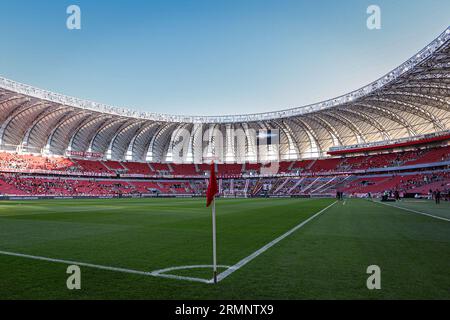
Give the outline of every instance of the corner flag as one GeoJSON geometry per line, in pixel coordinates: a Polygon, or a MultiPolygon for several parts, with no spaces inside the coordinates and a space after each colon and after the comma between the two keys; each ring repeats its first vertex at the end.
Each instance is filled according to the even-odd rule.
{"type": "Polygon", "coordinates": [[[213,244],[213,279],[215,284],[217,284],[217,261],[216,238],[216,224],[215,201],[215,197],[219,191],[218,189],[216,176],[215,171],[215,165],[213,161],[211,164],[210,177],[207,192],[207,202],[206,206],[208,207],[212,204],[212,222],[213,244]]]}
{"type": "Polygon", "coordinates": [[[211,166],[210,175],[208,188],[207,191],[207,202],[206,207],[209,207],[214,200],[215,195],[218,193],[218,189],[216,177],[215,172],[215,165],[213,161],[211,164],[211,166]]]}

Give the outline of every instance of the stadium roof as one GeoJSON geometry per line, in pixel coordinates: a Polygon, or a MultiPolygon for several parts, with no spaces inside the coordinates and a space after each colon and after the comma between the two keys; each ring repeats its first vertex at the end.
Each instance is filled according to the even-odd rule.
{"type": "Polygon", "coordinates": [[[450,130],[450,27],[413,57],[380,79],[354,92],[329,100],[311,105],[285,110],[266,113],[211,117],[170,115],[138,112],[57,94],[22,84],[0,77],[0,146],[1,150],[58,155],[93,153],[105,155],[108,159],[163,162],[173,160],[175,146],[182,140],[185,151],[183,161],[201,163],[213,158],[223,162],[248,161],[266,161],[273,158],[275,153],[282,160],[292,160],[322,156],[332,147],[365,144],[380,141],[400,139],[450,130]],[[264,152],[251,133],[272,129],[271,135],[280,139],[276,150],[267,146],[264,152]],[[243,140],[235,137],[236,132],[242,132],[243,140]]]}

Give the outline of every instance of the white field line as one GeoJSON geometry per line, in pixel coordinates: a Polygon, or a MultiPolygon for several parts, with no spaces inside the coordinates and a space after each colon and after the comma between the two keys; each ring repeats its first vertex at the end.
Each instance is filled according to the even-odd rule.
{"type": "MultiPolygon", "coordinates": [[[[206,280],[207,279],[198,278],[183,276],[179,276],[171,274],[168,274],[168,272],[191,269],[199,269],[204,268],[213,270],[213,265],[193,265],[191,266],[186,266],[174,267],[158,270],[152,271],[151,274],[152,276],[166,278],[170,279],[183,280],[198,282],[207,283],[205,284],[210,284],[214,283],[214,279],[206,280]]],[[[220,268],[224,268],[227,269],[231,267],[223,265],[219,265],[216,267],[220,268]]]]}
{"type": "Polygon", "coordinates": [[[44,261],[69,265],[74,265],[109,271],[140,275],[145,276],[158,277],[189,281],[194,282],[210,283],[211,280],[208,280],[199,278],[179,276],[166,274],[161,274],[160,271],[152,272],[148,272],[130,269],[117,267],[107,266],[88,263],[77,261],[50,258],[46,257],[17,253],[4,251],[0,251],[0,255],[4,255],[29,259],[44,261]]]}
{"type": "Polygon", "coordinates": [[[381,202],[377,202],[379,203],[388,206],[403,210],[426,216],[437,219],[445,221],[450,222],[450,219],[445,218],[437,216],[422,212],[407,208],[393,205],[381,202]]]}
{"type": "Polygon", "coordinates": [[[315,214],[309,218],[287,232],[281,236],[272,241],[253,253],[240,261],[222,273],[218,274],[218,281],[222,281],[233,273],[241,268],[260,255],[281,241],[295,232],[314,219],[333,206],[338,202],[336,200],[335,202],[315,214]]]}
{"type": "Polygon", "coordinates": [[[36,260],[51,262],[71,265],[75,265],[88,267],[98,269],[126,273],[149,276],[152,273],[130,269],[115,267],[100,265],[82,262],[44,257],[18,253],[4,251],[0,251],[0,255],[4,255],[9,256],[18,257],[36,260]]]}
{"type": "Polygon", "coordinates": [[[193,282],[198,282],[207,284],[211,284],[212,282],[212,280],[208,280],[199,278],[183,276],[179,276],[170,274],[160,274],[156,275],[152,275],[150,276],[157,277],[171,279],[177,280],[181,280],[193,282]]]}

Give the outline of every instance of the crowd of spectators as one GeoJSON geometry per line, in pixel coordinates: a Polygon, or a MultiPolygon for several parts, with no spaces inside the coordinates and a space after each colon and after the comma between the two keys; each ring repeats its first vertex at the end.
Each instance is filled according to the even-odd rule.
{"type": "Polygon", "coordinates": [[[123,182],[110,182],[98,181],[95,179],[77,179],[55,178],[29,177],[24,177],[18,174],[9,174],[5,175],[0,175],[0,180],[8,185],[12,187],[11,192],[15,190],[20,195],[33,195],[37,196],[42,195],[64,196],[87,195],[107,195],[128,194],[133,193],[135,188],[123,182]]]}
{"type": "Polygon", "coordinates": [[[0,152],[0,168],[6,169],[23,170],[36,170],[59,171],[80,171],[79,166],[69,159],[61,157],[46,157],[30,155],[21,155],[13,153],[0,152]]]}
{"type": "MultiPolygon", "coordinates": [[[[141,163],[79,159],[60,157],[48,157],[4,152],[0,152],[0,169],[26,172],[35,171],[52,171],[60,173],[77,173],[107,176],[112,176],[118,174],[136,174],[154,176],[174,175],[181,176],[186,175],[191,176],[195,175],[204,176],[209,169],[209,165],[196,165],[192,164],[174,165],[162,163],[141,163]]],[[[413,165],[446,161],[450,159],[450,147],[423,150],[417,150],[394,153],[341,158],[334,158],[280,163],[278,173],[329,173],[377,168],[394,167],[405,165],[413,165]]],[[[261,173],[261,164],[248,164],[218,164],[218,175],[228,176],[230,178],[237,178],[242,174],[252,173],[257,174],[261,173]]]]}
{"type": "Polygon", "coordinates": [[[172,194],[190,194],[194,192],[189,182],[163,182],[163,183],[148,181],[132,181],[112,180],[96,179],[92,178],[88,179],[82,179],[46,177],[39,177],[23,176],[20,174],[0,174],[0,195],[16,195],[39,196],[43,195],[52,196],[91,196],[114,195],[133,195],[157,193],[172,194]]]}

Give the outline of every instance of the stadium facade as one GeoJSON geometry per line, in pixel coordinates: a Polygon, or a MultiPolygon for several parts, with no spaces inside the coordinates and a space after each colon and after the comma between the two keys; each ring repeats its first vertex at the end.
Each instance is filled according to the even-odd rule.
{"type": "Polygon", "coordinates": [[[4,151],[48,155],[91,157],[120,161],[149,162],[172,162],[175,149],[181,140],[184,151],[182,162],[202,164],[216,158],[220,163],[251,162],[264,162],[275,158],[281,161],[291,161],[329,156],[328,152],[368,146],[423,137],[448,134],[450,129],[450,26],[425,48],[400,66],[380,79],[358,90],[342,96],[312,105],[268,113],[212,117],[180,116],[138,112],[123,108],[114,107],[49,92],[0,77],[0,149],[4,151]],[[276,148],[268,151],[259,147],[263,135],[267,145],[267,137],[277,139],[276,148]]]}

